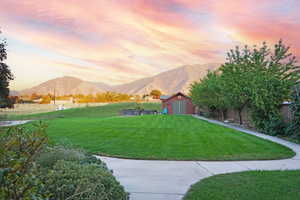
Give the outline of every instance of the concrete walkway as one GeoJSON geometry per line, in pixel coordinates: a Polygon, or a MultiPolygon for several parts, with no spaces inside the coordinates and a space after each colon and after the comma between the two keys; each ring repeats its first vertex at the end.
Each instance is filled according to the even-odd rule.
{"type": "Polygon", "coordinates": [[[21,120],[19,121],[0,121],[0,126],[5,127],[13,126],[25,124],[33,120],[21,120]]]}
{"type": "Polygon", "coordinates": [[[159,161],[139,160],[121,159],[98,156],[101,160],[107,163],[108,167],[113,170],[116,177],[130,194],[130,200],[181,200],[191,185],[207,177],[219,174],[252,170],[291,170],[300,169],[300,145],[283,140],[279,138],[266,135],[233,126],[217,121],[195,116],[197,118],[248,133],[286,146],[292,149],[297,155],[290,159],[263,161],[159,161]]]}

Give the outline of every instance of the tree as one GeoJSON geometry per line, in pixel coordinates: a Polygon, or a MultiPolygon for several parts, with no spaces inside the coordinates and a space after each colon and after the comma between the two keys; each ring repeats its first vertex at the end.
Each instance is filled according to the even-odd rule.
{"type": "Polygon", "coordinates": [[[209,71],[206,77],[205,77],[198,82],[193,83],[191,87],[190,94],[194,104],[200,107],[206,107],[212,112],[216,111],[220,112],[222,116],[222,120],[224,120],[225,119],[226,111],[228,107],[227,99],[225,98],[226,94],[224,92],[224,87],[225,83],[222,78],[217,72],[213,72],[209,71]]]}
{"type": "MultiPolygon", "coordinates": [[[[5,40],[1,40],[3,41],[0,41],[0,107],[4,108],[5,107],[9,107],[11,106],[11,102],[9,98],[9,81],[13,80],[13,75],[8,65],[3,62],[7,59],[7,53],[6,48],[7,44],[5,40]]],[[[1,35],[1,30],[0,33],[1,35]]]]}
{"type": "Polygon", "coordinates": [[[283,44],[281,39],[274,47],[273,52],[265,43],[258,49],[255,45],[253,49],[251,49],[246,46],[242,49],[238,47],[227,54],[227,61],[221,68],[222,76],[226,83],[226,87],[225,88],[228,100],[233,108],[238,110],[241,124],[242,124],[242,120],[241,111],[247,106],[251,107],[252,115],[252,119],[257,127],[263,129],[265,119],[270,119],[277,115],[278,115],[278,106],[285,100],[290,99],[290,92],[292,88],[300,78],[300,68],[297,64],[296,58],[288,51],[291,49],[283,44]]]}
{"type": "Polygon", "coordinates": [[[52,99],[50,95],[46,95],[44,96],[43,96],[41,101],[40,104],[50,104],[52,99]]]}
{"type": "Polygon", "coordinates": [[[151,96],[155,99],[159,99],[162,94],[163,93],[159,90],[155,89],[156,90],[152,90],[150,93],[151,96]]]}
{"type": "Polygon", "coordinates": [[[239,47],[236,47],[235,50],[230,50],[227,54],[227,62],[219,69],[222,73],[222,78],[226,83],[224,89],[226,96],[227,101],[230,102],[230,107],[238,111],[239,119],[239,123],[243,125],[242,113],[243,109],[250,103],[251,89],[249,83],[251,82],[252,74],[251,65],[250,67],[248,59],[250,58],[251,52],[246,45],[242,52],[239,47]]]}

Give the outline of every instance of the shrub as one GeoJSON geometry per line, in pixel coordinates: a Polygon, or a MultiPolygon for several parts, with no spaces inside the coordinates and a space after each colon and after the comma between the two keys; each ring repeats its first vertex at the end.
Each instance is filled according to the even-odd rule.
{"type": "Polygon", "coordinates": [[[38,154],[43,148],[47,142],[47,138],[45,135],[45,131],[46,125],[42,123],[37,123],[35,128],[30,131],[23,128],[15,127],[8,130],[7,132],[1,133],[0,138],[0,195],[1,199],[29,199],[41,197],[42,196],[36,195],[36,190],[40,184],[40,180],[36,177],[37,171],[37,167],[34,160],[38,154]]]}
{"type": "Polygon", "coordinates": [[[62,146],[55,146],[53,147],[48,147],[38,156],[36,160],[38,165],[43,168],[50,169],[55,165],[57,161],[61,160],[70,161],[79,162],[85,159],[87,157],[86,156],[83,151],[67,148],[66,148],[62,146]]]}
{"type": "Polygon", "coordinates": [[[97,164],[82,164],[74,162],[62,160],[59,160],[48,173],[44,176],[44,180],[46,184],[38,191],[42,194],[48,194],[50,200],[62,200],[66,199],[79,200],[125,200],[129,199],[127,194],[122,187],[116,180],[112,175],[110,171],[97,164]]]}
{"type": "Polygon", "coordinates": [[[274,136],[279,135],[283,135],[285,134],[286,124],[282,118],[282,117],[278,115],[273,115],[275,116],[270,116],[268,119],[263,121],[263,126],[261,130],[266,134],[272,135],[274,136]]]}
{"type": "Polygon", "coordinates": [[[287,135],[293,138],[300,140],[300,85],[298,85],[295,89],[292,95],[292,102],[290,106],[291,111],[293,115],[293,119],[292,120],[288,125],[286,132],[287,135]]]}
{"type": "Polygon", "coordinates": [[[47,197],[51,200],[70,199],[75,200],[79,199],[90,200],[122,200],[128,199],[128,195],[114,177],[111,171],[109,171],[105,164],[100,160],[91,155],[86,154],[84,151],[62,146],[57,146],[53,147],[49,147],[38,156],[37,163],[40,169],[39,172],[43,183],[39,188],[38,193],[47,197]]]}
{"type": "Polygon", "coordinates": [[[90,155],[86,154],[84,151],[60,146],[49,147],[45,133],[46,125],[42,123],[37,123],[35,127],[29,129],[17,127],[12,128],[5,132],[5,130],[0,131],[0,199],[10,199],[19,200],[24,199],[63,200],[68,199],[77,200],[81,199],[88,200],[128,200],[128,195],[114,177],[112,173],[103,162],[90,155]]]}

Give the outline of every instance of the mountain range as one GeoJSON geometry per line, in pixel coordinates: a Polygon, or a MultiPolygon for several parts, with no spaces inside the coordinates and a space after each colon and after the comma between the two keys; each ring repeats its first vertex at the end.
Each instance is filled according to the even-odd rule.
{"type": "Polygon", "coordinates": [[[112,91],[121,93],[134,94],[149,94],[153,89],[157,89],[161,91],[165,94],[172,94],[180,91],[187,93],[192,82],[197,81],[204,77],[207,74],[208,70],[214,71],[221,65],[216,63],[209,63],[211,64],[195,65],[188,65],[184,66],[168,71],[159,74],[154,76],[141,79],[129,83],[118,85],[113,86],[100,82],[91,82],[82,80],[74,77],[68,76],[63,77],[54,79],[47,81],[29,89],[18,91],[19,94],[24,95],[30,95],[34,93],[38,94],[42,94],[54,93],[58,96],[72,94],[85,94],[83,95],[100,93],[108,91],[112,91]]]}

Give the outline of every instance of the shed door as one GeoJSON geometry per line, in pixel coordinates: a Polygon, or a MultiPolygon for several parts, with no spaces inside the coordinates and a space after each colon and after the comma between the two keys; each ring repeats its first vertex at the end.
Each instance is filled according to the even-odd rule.
{"type": "Polygon", "coordinates": [[[176,100],[178,101],[174,101],[172,104],[173,115],[174,114],[186,114],[186,106],[187,108],[186,103],[186,101],[184,100],[176,100]]]}

